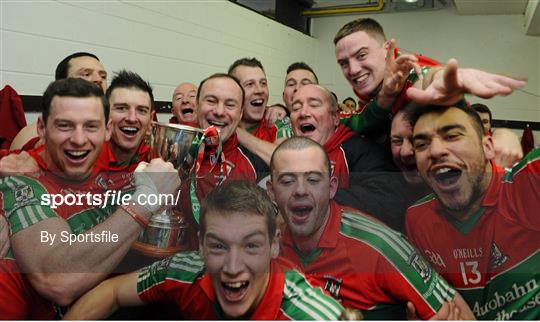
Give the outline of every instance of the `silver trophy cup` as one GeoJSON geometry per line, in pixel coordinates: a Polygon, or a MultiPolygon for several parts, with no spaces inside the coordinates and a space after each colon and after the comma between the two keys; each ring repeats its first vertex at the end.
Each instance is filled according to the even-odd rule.
{"type": "MultiPolygon", "coordinates": [[[[171,162],[178,171],[180,177],[183,182],[188,179],[195,165],[199,148],[204,138],[204,131],[200,129],[187,126],[154,122],[152,134],[152,158],[160,158],[166,161],[171,162]]],[[[147,256],[158,257],[163,257],[168,256],[182,250],[186,240],[186,221],[183,213],[173,206],[157,214],[153,215],[147,228],[140,233],[138,240],[134,243],[133,248],[147,256]]]]}

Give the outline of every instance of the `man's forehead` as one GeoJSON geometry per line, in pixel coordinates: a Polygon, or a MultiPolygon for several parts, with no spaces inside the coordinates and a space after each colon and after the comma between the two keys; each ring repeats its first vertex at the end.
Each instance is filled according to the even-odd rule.
{"type": "Polygon", "coordinates": [[[242,239],[262,235],[268,235],[268,230],[266,220],[264,215],[253,212],[233,211],[229,212],[225,211],[209,210],[205,215],[205,223],[206,227],[205,236],[211,236],[217,238],[224,238],[232,236],[242,239]],[[230,223],[235,220],[242,221],[244,224],[236,229],[232,230],[222,223],[230,223]]]}
{"type": "Polygon", "coordinates": [[[54,96],[51,102],[51,106],[49,114],[49,119],[53,119],[64,118],[68,117],[74,114],[80,114],[81,108],[84,108],[85,112],[87,111],[94,115],[93,119],[99,120],[104,119],[104,111],[101,98],[96,96],[84,97],[60,96],[54,96]]]}
{"type": "Polygon", "coordinates": [[[302,69],[298,69],[292,71],[286,75],[286,81],[290,80],[291,79],[295,79],[300,80],[305,78],[310,80],[315,83],[316,83],[316,81],[313,73],[308,70],[302,69]]]}
{"type": "Polygon", "coordinates": [[[94,68],[96,67],[101,70],[104,70],[103,66],[100,61],[93,57],[89,56],[79,56],[81,57],[76,57],[69,60],[69,67],[72,68],[94,68]]]}
{"type": "Polygon", "coordinates": [[[312,147],[307,147],[299,150],[293,149],[286,149],[277,151],[275,157],[272,170],[280,173],[282,172],[305,173],[305,172],[326,170],[324,152],[322,148],[312,147]]]}
{"type": "Polygon", "coordinates": [[[265,72],[261,68],[257,66],[253,66],[239,65],[234,69],[232,73],[238,78],[241,80],[244,78],[251,77],[249,76],[254,77],[254,75],[258,76],[259,77],[266,77],[265,72]]]}
{"type": "Polygon", "coordinates": [[[460,124],[465,127],[472,126],[472,121],[469,116],[463,111],[459,109],[454,107],[449,108],[444,110],[436,110],[430,111],[421,115],[416,122],[414,129],[414,134],[423,131],[429,130],[436,131],[448,125],[453,124],[460,124]]]}
{"type": "Polygon", "coordinates": [[[137,104],[144,105],[149,105],[151,99],[149,93],[146,92],[138,88],[134,87],[117,87],[112,90],[110,97],[110,102],[114,103],[118,103],[117,100],[125,101],[129,100],[131,101],[138,100],[137,104]]]}
{"type": "Polygon", "coordinates": [[[224,99],[233,99],[241,101],[242,92],[238,84],[234,80],[225,77],[221,77],[217,78],[210,79],[205,82],[200,90],[201,92],[201,97],[210,96],[223,96],[224,99]]]}
{"type": "Polygon", "coordinates": [[[175,92],[174,90],[175,95],[177,94],[181,94],[194,91],[195,93],[197,90],[197,86],[193,85],[195,84],[187,83],[182,83],[176,87],[175,92]]]}

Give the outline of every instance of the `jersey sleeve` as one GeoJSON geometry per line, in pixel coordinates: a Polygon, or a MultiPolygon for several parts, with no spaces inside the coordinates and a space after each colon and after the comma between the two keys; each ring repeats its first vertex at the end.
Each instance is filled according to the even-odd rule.
{"type": "Polygon", "coordinates": [[[368,132],[390,121],[390,111],[384,109],[380,107],[374,98],[366,104],[362,107],[356,112],[352,113],[340,113],[340,123],[343,124],[355,132],[359,133],[363,133],[368,132]]]}
{"type": "Polygon", "coordinates": [[[277,139],[286,138],[284,139],[289,138],[293,136],[292,125],[291,127],[290,118],[286,116],[283,120],[277,119],[274,123],[277,129],[276,138],[277,139]]]}
{"type": "Polygon", "coordinates": [[[137,291],[141,300],[146,303],[165,301],[175,301],[182,304],[182,299],[189,299],[191,286],[204,274],[204,265],[198,253],[199,252],[186,252],[184,253],[178,253],[173,256],[154,263],[140,270],[138,275],[137,286],[137,291]]]}
{"type": "Polygon", "coordinates": [[[308,278],[296,270],[291,270],[285,273],[285,280],[283,292],[283,298],[281,306],[282,311],[293,320],[321,320],[334,321],[338,320],[344,309],[339,303],[326,293],[319,287],[315,287],[308,278]]]}
{"type": "Polygon", "coordinates": [[[505,176],[504,181],[510,185],[505,191],[505,198],[510,201],[512,208],[510,220],[516,221],[523,226],[529,229],[540,231],[540,217],[537,210],[540,209],[540,148],[536,148],[526,156],[505,176]]]}
{"type": "Polygon", "coordinates": [[[0,203],[1,207],[0,211],[7,219],[11,230],[11,234],[15,234],[22,230],[27,228],[39,222],[48,218],[58,217],[57,213],[50,207],[50,196],[45,188],[35,180],[24,176],[5,177],[0,182],[0,203]]]}
{"type": "Polygon", "coordinates": [[[378,258],[376,278],[377,283],[384,291],[399,299],[401,303],[412,302],[419,317],[425,320],[429,319],[439,311],[445,301],[451,301],[454,297],[455,291],[430,265],[403,237],[393,250],[388,252],[384,257],[378,258]]]}

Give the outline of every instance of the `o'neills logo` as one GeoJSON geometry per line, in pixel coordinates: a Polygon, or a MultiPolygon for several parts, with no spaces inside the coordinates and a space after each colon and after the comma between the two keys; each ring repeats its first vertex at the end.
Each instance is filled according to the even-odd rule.
{"type": "Polygon", "coordinates": [[[328,275],[324,275],[323,278],[326,280],[325,289],[327,291],[331,294],[334,299],[339,300],[340,300],[340,291],[341,285],[343,281],[341,278],[339,278],[332,276],[328,275]]]}
{"type": "Polygon", "coordinates": [[[500,293],[496,291],[489,300],[485,302],[485,304],[481,306],[477,301],[473,308],[473,312],[476,317],[481,317],[491,312],[496,311],[504,307],[508,304],[523,297],[523,296],[536,290],[538,286],[536,279],[532,279],[521,285],[514,283],[509,290],[505,293],[500,293]]]}

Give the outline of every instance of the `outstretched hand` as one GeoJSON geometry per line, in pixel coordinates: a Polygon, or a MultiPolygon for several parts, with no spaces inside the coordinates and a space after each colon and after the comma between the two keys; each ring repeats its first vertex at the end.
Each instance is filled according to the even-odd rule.
{"type": "Polygon", "coordinates": [[[391,39],[387,50],[385,70],[384,73],[384,77],[381,90],[379,93],[377,100],[380,106],[389,108],[394,100],[402,91],[409,75],[413,68],[420,77],[423,77],[418,63],[418,59],[415,55],[407,54],[403,54],[396,58],[394,56],[394,52],[396,45],[395,39],[391,39]]]}
{"type": "Polygon", "coordinates": [[[431,84],[422,90],[417,88],[408,88],[407,93],[410,100],[419,104],[449,105],[457,103],[461,99],[464,94],[472,94],[485,99],[500,95],[506,96],[512,93],[514,89],[524,87],[527,82],[523,80],[518,80],[504,76],[490,73],[475,69],[463,68],[458,68],[458,62],[454,59],[450,59],[444,68],[436,73],[431,84]]]}

